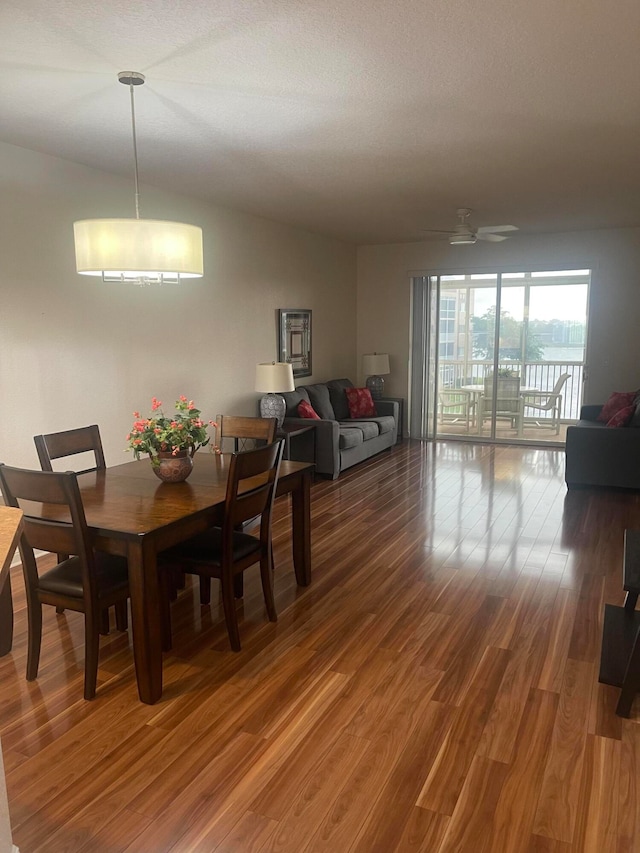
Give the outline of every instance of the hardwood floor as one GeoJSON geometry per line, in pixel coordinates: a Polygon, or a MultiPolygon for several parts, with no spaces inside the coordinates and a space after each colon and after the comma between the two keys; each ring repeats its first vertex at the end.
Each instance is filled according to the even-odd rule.
{"type": "Polygon", "coordinates": [[[628,721],[614,715],[618,689],[597,684],[603,602],[622,603],[623,529],[640,527],[640,494],[565,490],[562,450],[407,441],[332,481],[320,481],[313,486],[313,585],[297,589],[289,552],[289,514],[280,500],[276,507],[275,539],[277,624],[267,622],[257,573],[248,572],[240,617],[242,653],[230,652],[220,606],[199,607],[197,587],[189,584],[173,607],[174,649],[165,659],[165,694],[151,707],[137,702],[130,638],[115,631],[101,641],[98,693],[94,702],[84,702],[82,620],[78,614],[45,612],[40,673],[36,683],[25,682],[26,618],[21,570],[12,570],[16,613],[14,651],[0,662],[3,689],[0,722],[14,839],[22,853],[117,853],[219,853],[390,853],[394,851],[432,853],[543,853],[631,853],[640,849],[640,697],[628,721]]]}

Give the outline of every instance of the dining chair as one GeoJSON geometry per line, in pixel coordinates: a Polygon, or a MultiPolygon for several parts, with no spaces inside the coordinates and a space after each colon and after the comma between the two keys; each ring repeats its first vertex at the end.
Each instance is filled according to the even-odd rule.
{"type": "Polygon", "coordinates": [[[42,471],[53,471],[52,461],[86,452],[94,452],[95,465],[76,473],[84,473],[105,468],[106,466],[98,425],[89,426],[50,434],[34,436],[34,439],[42,471]]]}
{"type": "Polygon", "coordinates": [[[176,563],[182,571],[197,575],[206,582],[206,603],[210,602],[210,579],[220,579],[223,608],[231,647],[235,652],[241,649],[234,593],[237,589],[233,581],[252,565],[259,562],[263,593],[269,620],[277,621],[273,592],[273,566],[271,540],[271,517],[284,441],[280,440],[255,449],[231,454],[222,523],[164,552],[160,561],[163,610],[163,643],[166,649],[171,647],[170,600],[171,572],[176,563]],[[260,516],[259,534],[255,536],[239,529],[243,521],[260,516]]]}
{"type": "Polygon", "coordinates": [[[560,431],[560,422],[562,403],[562,390],[567,380],[571,377],[572,373],[566,372],[560,375],[551,391],[543,391],[527,392],[523,394],[524,402],[525,418],[527,409],[531,409],[535,412],[551,412],[551,417],[536,418],[535,415],[530,416],[534,423],[539,427],[549,426],[554,429],[557,435],[560,431]]]}
{"type": "Polygon", "coordinates": [[[6,505],[22,508],[24,512],[24,529],[19,545],[26,591],[28,622],[28,646],[26,676],[28,681],[36,680],[39,664],[42,629],[42,604],[84,613],[85,643],[84,699],[93,699],[96,691],[101,614],[115,604],[117,628],[127,630],[127,600],[129,596],[128,569],[126,558],[95,551],[92,545],[75,472],[45,472],[15,468],[0,464],[0,485],[6,505]],[[72,555],[48,570],[40,574],[34,554],[35,549],[72,555]],[[28,506],[21,505],[21,500],[55,505],[55,519],[49,520],[28,516],[28,506]]]}
{"type": "Polygon", "coordinates": [[[216,420],[215,446],[222,451],[224,439],[233,439],[233,450],[237,452],[242,450],[251,449],[245,444],[249,440],[272,443],[275,438],[277,427],[277,418],[268,418],[222,415],[217,415],[216,420]]]}
{"type": "MultiPolygon", "coordinates": [[[[52,461],[80,454],[93,452],[95,460],[95,466],[76,472],[83,473],[106,468],[106,465],[98,425],[88,426],[55,433],[33,436],[42,471],[53,471],[52,461]]],[[[108,611],[101,618],[101,631],[104,635],[109,633],[108,624],[108,611]]],[[[68,555],[58,552],[57,557],[59,564],[67,559],[68,555]]],[[[65,612],[63,607],[57,607],[57,613],[65,612]]]]}

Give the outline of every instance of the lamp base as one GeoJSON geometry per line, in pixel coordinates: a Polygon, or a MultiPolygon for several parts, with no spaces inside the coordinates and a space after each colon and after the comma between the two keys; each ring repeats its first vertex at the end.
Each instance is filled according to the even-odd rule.
{"type": "Polygon", "coordinates": [[[280,429],[282,427],[286,412],[286,403],[282,396],[272,393],[268,393],[260,399],[260,415],[264,418],[271,418],[275,417],[277,420],[277,428],[280,429]]]}
{"type": "Polygon", "coordinates": [[[380,376],[374,375],[368,377],[366,380],[366,386],[370,391],[373,400],[378,400],[383,397],[384,387],[384,379],[380,376]]]}

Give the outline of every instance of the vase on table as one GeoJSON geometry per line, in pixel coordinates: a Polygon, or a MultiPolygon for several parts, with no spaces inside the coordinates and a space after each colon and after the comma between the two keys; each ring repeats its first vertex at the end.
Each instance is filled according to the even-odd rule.
{"type": "Polygon", "coordinates": [[[157,477],[164,482],[171,483],[183,482],[188,478],[192,471],[193,467],[193,461],[191,453],[185,449],[174,454],[170,451],[159,451],[156,459],[152,460],[152,468],[157,477]]]}

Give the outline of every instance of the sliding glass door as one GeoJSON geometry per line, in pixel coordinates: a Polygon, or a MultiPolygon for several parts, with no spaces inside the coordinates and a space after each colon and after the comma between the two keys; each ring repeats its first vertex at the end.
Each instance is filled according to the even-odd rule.
{"type": "Polygon", "coordinates": [[[578,419],[585,364],[589,275],[587,269],[545,272],[506,272],[424,277],[413,279],[411,423],[411,434],[427,438],[448,437],[502,441],[563,442],[567,424],[578,419]]]}

